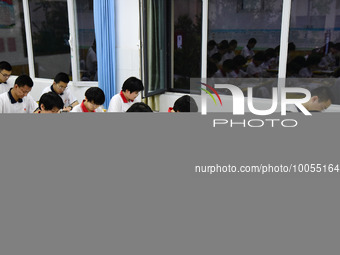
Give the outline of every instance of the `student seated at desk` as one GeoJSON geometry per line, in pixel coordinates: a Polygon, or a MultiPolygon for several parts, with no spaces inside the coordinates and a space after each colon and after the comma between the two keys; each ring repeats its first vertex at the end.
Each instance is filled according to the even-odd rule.
{"type": "Polygon", "coordinates": [[[72,110],[75,106],[79,104],[77,100],[68,89],[69,78],[67,74],[61,72],[56,75],[54,79],[53,84],[50,86],[45,88],[42,92],[42,94],[43,94],[50,91],[54,92],[60,96],[64,103],[64,107],[63,111],[67,111],[68,112],[72,110]]]}
{"type": "MultiPolygon", "coordinates": [[[[318,67],[322,69],[327,69],[331,67],[335,66],[336,62],[336,56],[338,53],[340,49],[338,48],[339,46],[339,44],[335,45],[334,43],[330,42],[329,41],[328,46],[329,51],[327,55],[322,57],[321,61],[319,62],[318,67]]],[[[325,45],[324,47],[326,47],[325,45]]]]}
{"type": "Polygon", "coordinates": [[[248,60],[252,59],[255,54],[253,50],[253,49],[255,46],[257,42],[258,41],[254,38],[250,38],[248,41],[247,45],[242,49],[241,54],[246,60],[248,60]]]}
{"type": "Polygon", "coordinates": [[[126,112],[128,108],[130,108],[133,103],[135,103],[135,101],[140,91],[142,91],[144,88],[142,81],[134,77],[129,77],[123,84],[121,92],[117,94],[111,98],[108,110],[108,112],[126,112]]]}
{"type": "Polygon", "coordinates": [[[102,105],[104,104],[105,100],[105,96],[104,91],[97,87],[90,87],[85,93],[85,98],[82,102],[81,104],[75,106],[71,111],[72,112],[104,112],[104,111],[101,106],[102,105]]]}
{"type": "Polygon", "coordinates": [[[247,61],[246,60],[243,56],[239,55],[237,55],[233,58],[234,66],[234,71],[236,74],[238,78],[243,78],[248,77],[248,74],[242,69],[244,65],[245,65],[247,61]]]}
{"type": "Polygon", "coordinates": [[[8,92],[12,85],[7,82],[12,73],[12,67],[9,63],[5,61],[1,61],[0,64],[0,94],[5,93],[3,92],[8,92]]]}
{"type": "Polygon", "coordinates": [[[233,60],[232,59],[228,59],[224,61],[222,66],[213,76],[213,78],[237,78],[237,75],[234,70],[235,69],[235,65],[233,60]]]}
{"type": "Polygon", "coordinates": [[[56,93],[52,92],[47,92],[40,97],[39,102],[39,109],[34,113],[60,113],[64,106],[64,104],[62,100],[56,93]]]}
{"type": "Polygon", "coordinates": [[[185,95],[176,100],[173,107],[169,107],[168,112],[198,112],[198,107],[195,101],[191,96],[185,95]]]}
{"type": "Polygon", "coordinates": [[[15,85],[7,92],[2,93],[0,96],[0,113],[33,113],[38,107],[38,105],[34,99],[28,94],[31,90],[33,86],[33,82],[31,78],[27,75],[20,75],[15,81],[15,85]]]}
{"type": "Polygon", "coordinates": [[[254,56],[252,62],[250,62],[247,68],[247,73],[249,77],[263,77],[263,73],[266,71],[261,67],[262,64],[265,60],[265,55],[263,51],[258,51],[254,56]]]}
{"type": "Polygon", "coordinates": [[[304,78],[311,78],[313,75],[313,71],[314,71],[319,67],[317,67],[319,62],[321,61],[321,56],[318,54],[314,53],[314,54],[309,55],[306,61],[305,66],[306,67],[301,68],[301,70],[299,72],[299,77],[304,78]]]}

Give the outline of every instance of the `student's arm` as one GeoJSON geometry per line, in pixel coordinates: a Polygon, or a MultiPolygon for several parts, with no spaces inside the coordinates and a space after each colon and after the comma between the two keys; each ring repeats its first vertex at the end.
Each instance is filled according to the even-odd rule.
{"type": "Polygon", "coordinates": [[[67,93],[67,96],[68,102],[72,102],[68,105],[64,105],[64,107],[63,111],[65,111],[70,112],[73,108],[75,106],[79,104],[79,101],[78,103],[77,98],[72,95],[68,89],[63,93],[67,93]]]}
{"type": "Polygon", "coordinates": [[[79,104],[79,103],[77,100],[75,101],[68,106],[64,107],[64,109],[62,110],[69,112],[73,109],[73,107],[79,104]]]}

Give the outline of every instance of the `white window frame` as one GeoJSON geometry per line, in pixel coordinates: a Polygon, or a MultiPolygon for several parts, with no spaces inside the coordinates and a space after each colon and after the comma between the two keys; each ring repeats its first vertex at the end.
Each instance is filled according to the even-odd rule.
{"type": "MultiPolygon", "coordinates": [[[[80,71],[79,64],[78,45],[77,28],[77,24],[75,4],[75,0],[67,0],[68,17],[69,29],[69,36],[70,54],[71,60],[72,80],[72,84],[76,86],[94,87],[98,87],[98,81],[79,81],[79,75],[80,71]]],[[[32,79],[36,78],[35,74],[34,59],[32,38],[30,17],[28,0],[23,0],[24,21],[26,37],[29,74],[32,79]]]]}

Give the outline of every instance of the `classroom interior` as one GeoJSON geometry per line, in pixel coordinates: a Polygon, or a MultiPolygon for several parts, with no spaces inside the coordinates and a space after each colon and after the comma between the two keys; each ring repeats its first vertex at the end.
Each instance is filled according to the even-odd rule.
{"type": "MultiPolygon", "coordinates": [[[[251,84],[250,78],[263,78],[266,82],[258,81],[253,84],[255,92],[254,102],[265,107],[270,104],[272,96],[272,88],[277,86],[279,80],[283,79],[286,86],[299,86],[309,89],[320,86],[327,86],[331,88],[336,99],[327,111],[340,111],[340,78],[340,45],[340,0],[302,0],[298,1],[284,0],[172,0],[116,0],[114,16],[115,22],[115,42],[116,58],[113,67],[115,71],[115,84],[104,84],[112,87],[113,92],[118,94],[124,81],[132,75],[143,80],[145,88],[141,96],[143,101],[149,104],[154,111],[166,112],[176,99],[185,94],[190,94],[199,102],[200,96],[193,91],[190,81],[194,78],[214,78],[215,73],[223,68],[223,62],[210,58],[224,46],[228,47],[231,41],[237,41],[237,45],[232,50],[235,56],[240,54],[250,38],[256,38],[256,44],[253,49],[254,53],[265,52],[269,49],[274,49],[276,53],[270,57],[275,58],[276,62],[264,70],[260,77],[240,77],[243,83],[240,87],[251,84]],[[315,54],[321,59],[331,57],[333,61],[324,66],[317,64],[310,69],[311,77],[301,77],[297,68],[306,68],[306,60],[315,54]],[[208,42],[216,42],[212,49],[208,47],[208,42]],[[216,69],[210,69],[212,63],[216,64],[216,69]]],[[[70,78],[69,88],[79,101],[83,99],[85,90],[94,86],[105,86],[98,83],[98,78],[93,51],[95,39],[94,0],[20,0],[16,1],[0,1],[0,60],[9,62],[14,67],[10,82],[14,81],[17,76],[26,73],[35,81],[31,94],[35,100],[39,99],[42,90],[52,84],[54,76],[59,72],[66,72],[70,78]]],[[[220,95],[227,105],[231,105],[232,97],[227,92],[220,95]]],[[[241,67],[245,72],[252,58],[241,67]]]]}

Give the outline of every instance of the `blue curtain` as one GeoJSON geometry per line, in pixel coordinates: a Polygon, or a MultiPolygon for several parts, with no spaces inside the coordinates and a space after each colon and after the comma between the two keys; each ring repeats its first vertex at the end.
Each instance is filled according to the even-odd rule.
{"type": "Polygon", "coordinates": [[[115,1],[113,0],[94,0],[93,2],[95,31],[96,43],[97,64],[98,68],[98,86],[104,91],[106,99],[104,105],[107,110],[111,97],[116,94],[116,85],[115,81],[116,75],[116,63],[115,40],[115,7],[114,9],[115,1]]]}

